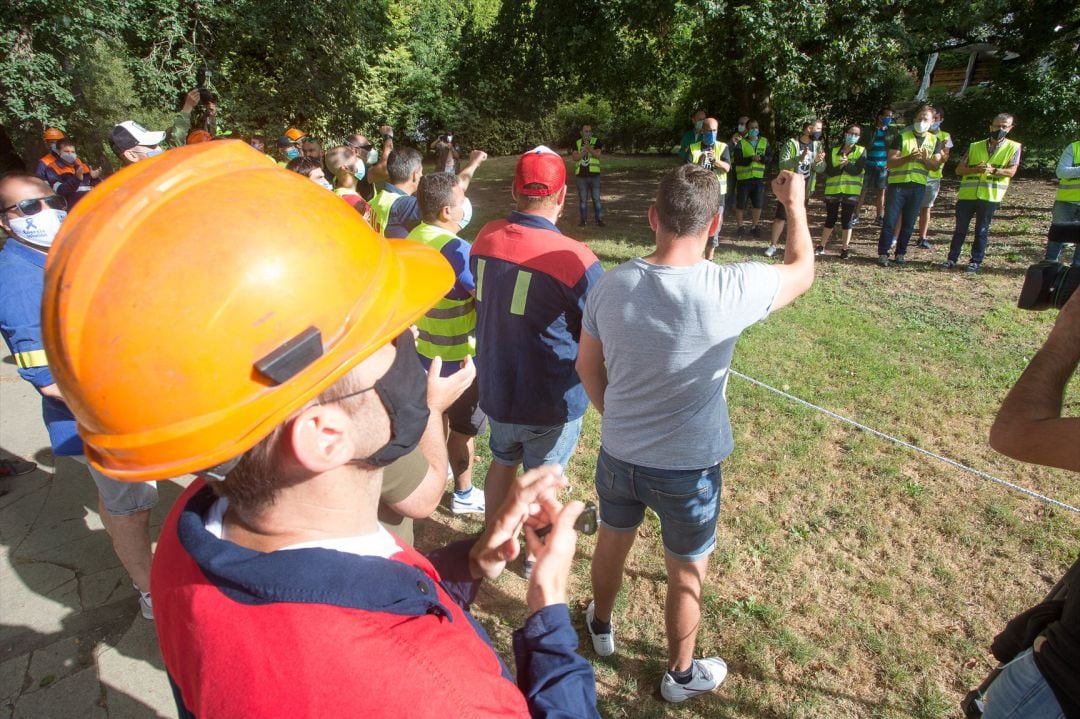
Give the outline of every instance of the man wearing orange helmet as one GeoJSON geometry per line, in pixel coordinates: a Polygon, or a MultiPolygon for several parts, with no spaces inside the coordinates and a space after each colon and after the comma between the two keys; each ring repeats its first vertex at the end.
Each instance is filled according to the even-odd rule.
{"type": "MultiPolygon", "coordinates": [[[[20,375],[37,389],[42,399],[42,412],[54,457],[69,456],[85,464],[83,444],[77,433],[75,419],[53,377],[42,339],[41,314],[42,291],[47,252],[67,215],[66,202],[38,178],[24,173],[0,174],[0,226],[8,238],[0,252],[0,331],[18,366],[20,375]]],[[[151,544],[149,534],[149,515],[158,498],[155,483],[135,484],[117,481],[90,467],[90,473],[98,489],[100,516],[113,542],[114,550],[140,592],[140,606],[144,618],[153,619],[150,591],[151,544]]]]}
{"type": "Polygon", "coordinates": [[[581,503],[560,504],[555,493],[567,483],[558,468],[543,467],[517,481],[492,525],[479,538],[451,545],[424,557],[378,526],[376,518],[383,467],[414,449],[429,420],[424,375],[408,328],[451,288],[454,274],[439,252],[418,243],[388,241],[376,236],[353,209],[296,174],[278,172],[242,143],[220,142],[186,147],[107,180],[100,201],[76,215],[78,225],[60,236],[50,260],[43,312],[46,347],[56,359],[56,376],[78,419],[90,462],[132,482],[194,472],[203,475],[178,500],[163,528],[153,572],[159,643],[181,716],[525,716],[558,712],[566,716],[597,716],[592,667],[574,652],[578,641],[564,601],[581,503]],[[538,562],[526,596],[531,615],[516,636],[517,686],[467,609],[483,577],[495,577],[518,552],[522,531],[538,562]],[[533,527],[548,524],[553,528],[542,543],[533,527]],[[205,243],[210,234],[230,237],[229,243],[205,243]],[[155,387],[154,402],[146,402],[145,386],[155,387]]]}

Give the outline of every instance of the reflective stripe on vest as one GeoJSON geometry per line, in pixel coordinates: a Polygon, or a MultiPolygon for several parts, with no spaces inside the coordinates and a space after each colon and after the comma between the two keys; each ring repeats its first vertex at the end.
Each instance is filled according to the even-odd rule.
{"type": "Polygon", "coordinates": [[[370,204],[372,208],[373,216],[375,223],[375,230],[380,234],[385,236],[385,231],[391,209],[395,201],[400,197],[404,196],[385,189],[377,193],[370,204]]]}
{"type": "MultiPolygon", "coordinates": [[[[699,160],[703,154],[701,142],[695,142],[689,146],[692,164],[700,164],[699,160]]],[[[727,172],[714,165],[712,168],[716,175],[722,188],[726,188],[727,176],[727,172]]],[[[723,146],[719,144],[714,144],[714,160],[718,160],[721,158],[716,153],[716,148],[720,148],[720,155],[722,155],[722,150],[723,146]]]]}
{"type": "MultiPolygon", "coordinates": [[[[752,161],[750,165],[746,166],[740,165],[736,165],[736,176],[737,180],[742,181],[753,179],[764,179],[765,169],[764,161],[760,162],[752,161]]],[[[767,138],[759,137],[756,147],[749,140],[745,138],[741,140],[740,147],[743,159],[749,158],[755,155],[760,155],[763,159],[768,146],[767,138]]]]}
{"type": "MultiPolygon", "coordinates": [[[[842,173],[834,176],[827,177],[824,194],[828,196],[844,195],[849,196],[857,196],[861,193],[864,173],[855,175],[842,173]]],[[[852,166],[864,154],[863,146],[855,145],[848,155],[848,161],[852,166]]],[[[841,148],[832,148],[832,165],[835,167],[839,165],[841,160],[841,148]]]]}
{"type": "MultiPolygon", "coordinates": [[[[957,195],[957,200],[981,200],[999,204],[1003,199],[1010,181],[1010,177],[983,173],[963,175],[957,195]]],[[[981,165],[988,162],[994,168],[1002,169],[1006,167],[1016,151],[1020,148],[1019,143],[1006,139],[1000,143],[991,158],[988,149],[989,140],[982,140],[970,144],[967,162],[969,166],[981,165]]]]}
{"type": "MultiPolygon", "coordinates": [[[[941,144],[942,151],[945,151],[947,142],[951,137],[950,133],[943,130],[939,130],[936,137],[941,144]]],[[[931,170],[928,175],[930,179],[941,179],[943,175],[944,164],[935,170],[931,170]]]]}
{"type": "MultiPolygon", "coordinates": [[[[579,161],[575,169],[575,174],[579,174],[581,169],[588,169],[593,174],[600,174],[600,159],[587,155],[583,155],[579,161]]],[[[580,153],[583,142],[580,137],[576,143],[576,150],[580,153]]],[[[594,147],[598,139],[594,137],[590,139],[594,147]]]]}
{"type": "MultiPolygon", "coordinates": [[[[1073,202],[1080,203],[1080,177],[1074,178],[1063,178],[1059,180],[1059,184],[1055,199],[1056,201],[1073,202]]],[[[1073,162],[1073,166],[1080,165],[1080,141],[1071,144],[1073,162]]]]}
{"type": "MultiPolygon", "coordinates": [[[[928,169],[921,161],[913,159],[897,167],[889,169],[888,184],[910,183],[923,185],[927,185],[928,169]]],[[[901,144],[900,152],[901,156],[907,156],[917,150],[920,146],[914,132],[907,130],[900,134],[901,144]]],[[[923,138],[932,145],[936,140],[932,135],[927,134],[923,138]]]]}
{"type": "MultiPolygon", "coordinates": [[[[416,345],[417,352],[427,358],[441,357],[444,361],[459,361],[468,356],[475,356],[475,331],[476,325],[475,300],[471,297],[462,301],[444,298],[417,321],[418,335],[416,345]]],[[[409,234],[406,239],[420,242],[440,251],[449,242],[457,238],[454,234],[438,226],[420,223],[409,234]]]]}

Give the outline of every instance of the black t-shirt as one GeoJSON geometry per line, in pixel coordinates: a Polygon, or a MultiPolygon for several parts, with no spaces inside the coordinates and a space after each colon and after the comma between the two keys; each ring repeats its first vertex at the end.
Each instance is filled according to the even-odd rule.
{"type": "MultiPolygon", "coordinates": [[[[600,174],[598,171],[594,172],[592,168],[600,161],[596,158],[589,155],[589,167],[582,165],[580,159],[575,166],[574,173],[579,176],[588,176],[596,174],[600,174]]],[[[595,149],[603,150],[603,144],[598,138],[593,137],[590,142],[590,146],[595,149]]],[[[578,138],[574,143],[570,154],[578,151],[578,141],[582,141],[582,148],[584,148],[584,142],[583,138],[578,138]]]]}
{"type": "Polygon", "coordinates": [[[1043,633],[1046,641],[1041,644],[1037,641],[1038,650],[1034,654],[1036,664],[1052,689],[1067,719],[1080,719],[1080,634],[1080,558],[1066,574],[1065,580],[1067,592],[1060,620],[1048,626],[1043,633]]]}

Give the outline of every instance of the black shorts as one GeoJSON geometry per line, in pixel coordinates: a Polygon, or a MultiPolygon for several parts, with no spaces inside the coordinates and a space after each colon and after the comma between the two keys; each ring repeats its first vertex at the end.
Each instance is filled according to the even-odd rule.
{"type": "Polygon", "coordinates": [[[474,437],[480,434],[487,428],[487,418],[485,414],[479,407],[478,377],[476,378],[457,400],[449,407],[446,413],[450,430],[459,434],[470,437],[474,437]]]}

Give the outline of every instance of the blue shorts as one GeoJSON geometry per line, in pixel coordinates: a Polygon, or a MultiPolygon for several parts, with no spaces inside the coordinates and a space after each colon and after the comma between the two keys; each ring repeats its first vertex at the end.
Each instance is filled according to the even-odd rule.
{"type": "Polygon", "coordinates": [[[596,484],[601,522],[610,530],[621,532],[634,532],[643,520],[646,506],[659,516],[663,544],[666,552],[674,559],[690,562],[706,558],[715,548],[717,521],[721,497],[722,479],[719,464],[700,470],[664,470],[635,465],[613,458],[601,448],[596,465],[596,484]]]}
{"type": "Polygon", "coordinates": [[[493,461],[499,464],[509,466],[521,464],[525,470],[549,464],[560,464],[565,468],[574,452],[581,429],[582,417],[567,423],[549,426],[516,424],[499,422],[491,419],[489,442],[493,461]]]}
{"type": "Polygon", "coordinates": [[[876,190],[885,190],[888,186],[888,171],[887,166],[876,167],[878,166],[867,165],[865,173],[865,184],[869,189],[876,190]]]}

